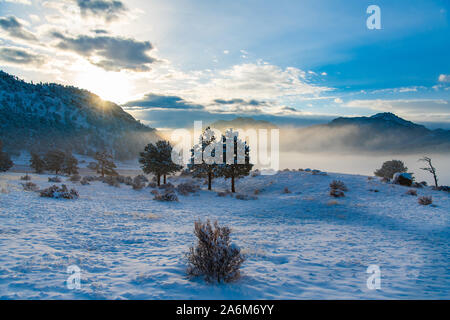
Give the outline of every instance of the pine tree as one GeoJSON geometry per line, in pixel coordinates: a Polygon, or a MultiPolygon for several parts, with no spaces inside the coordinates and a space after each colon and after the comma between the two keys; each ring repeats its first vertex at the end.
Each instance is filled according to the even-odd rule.
{"type": "Polygon", "coordinates": [[[199,139],[199,143],[195,145],[191,151],[191,160],[188,166],[189,171],[197,178],[208,178],[208,190],[212,190],[212,179],[219,176],[218,165],[214,160],[216,155],[220,150],[216,153],[216,148],[222,148],[221,144],[217,142],[216,138],[213,131],[208,126],[202,134],[199,139]]]}
{"type": "Polygon", "coordinates": [[[78,160],[69,152],[68,151],[65,155],[64,162],[63,161],[62,171],[66,174],[70,175],[74,174],[78,174],[78,160]]]}
{"type": "Polygon", "coordinates": [[[37,173],[40,174],[44,172],[46,166],[45,162],[39,155],[39,154],[32,152],[31,155],[30,163],[30,167],[34,169],[36,174],[37,173]]]}
{"type": "Polygon", "coordinates": [[[231,130],[229,130],[222,136],[223,150],[223,162],[218,167],[218,171],[220,175],[225,177],[226,179],[231,178],[231,192],[235,193],[235,180],[242,177],[249,175],[250,172],[253,166],[250,162],[250,149],[246,142],[238,138],[238,133],[231,130]]]}
{"type": "Polygon", "coordinates": [[[111,154],[110,154],[105,151],[101,152],[96,152],[94,159],[97,160],[96,168],[96,172],[102,175],[103,178],[106,175],[110,176],[114,176],[118,175],[116,171],[114,170],[116,167],[115,163],[113,162],[113,158],[111,154]]]}
{"type": "Polygon", "coordinates": [[[9,155],[6,153],[2,151],[3,144],[1,140],[0,141],[0,172],[5,172],[9,170],[13,165],[13,163],[9,155]]]}
{"type": "Polygon", "coordinates": [[[63,151],[57,150],[52,150],[48,152],[47,152],[44,158],[45,163],[46,165],[46,169],[50,171],[54,171],[56,175],[63,169],[64,162],[65,158],[65,154],[63,151]]]}
{"type": "MultiPolygon", "coordinates": [[[[175,164],[172,160],[172,147],[168,141],[159,140],[156,144],[151,143],[146,146],[143,153],[141,151],[139,161],[141,163],[141,167],[144,173],[149,174],[154,174],[156,177],[158,186],[160,186],[160,180],[161,176],[165,176],[174,173],[181,170],[182,166],[175,164]]],[[[165,177],[164,178],[164,184],[165,182],[165,177]]]]}

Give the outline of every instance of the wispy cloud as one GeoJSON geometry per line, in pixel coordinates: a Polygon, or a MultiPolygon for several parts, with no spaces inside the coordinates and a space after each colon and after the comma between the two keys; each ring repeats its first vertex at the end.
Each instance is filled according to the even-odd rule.
{"type": "Polygon", "coordinates": [[[20,21],[14,16],[9,16],[7,17],[0,17],[0,29],[10,37],[14,39],[14,38],[19,39],[30,41],[37,41],[37,39],[35,35],[29,31],[27,31],[24,27],[23,23],[20,21]]]}
{"type": "Polygon", "coordinates": [[[34,53],[28,50],[22,48],[10,47],[0,48],[0,60],[6,63],[17,65],[25,65],[38,66],[42,65],[46,62],[46,58],[42,55],[34,53]]]}
{"type": "Polygon", "coordinates": [[[120,1],[115,0],[111,1],[105,0],[75,0],[77,4],[80,9],[81,14],[84,16],[99,16],[104,18],[107,22],[118,19],[120,15],[124,13],[128,10],[124,3],[120,1]]]}
{"type": "Polygon", "coordinates": [[[81,35],[74,37],[66,36],[59,32],[53,32],[51,36],[60,41],[55,45],[60,49],[74,52],[88,59],[93,64],[109,71],[114,71],[127,70],[139,72],[150,70],[150,64],[154,63],[156,59],[148,55],[148,52],[154,48],[149,41],[138,41],[130,38],[126,38],[100,35],[100,36],[81,35]]]}

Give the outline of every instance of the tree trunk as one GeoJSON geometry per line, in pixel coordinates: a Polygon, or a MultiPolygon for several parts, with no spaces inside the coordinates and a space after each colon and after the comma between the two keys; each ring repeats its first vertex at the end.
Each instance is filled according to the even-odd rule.
{"type": "Polygon", "coordinates": [[[435,187],[438,188],[438,181],[435,173],[433,173],[433,175],[435,183],[435,187]]]}
{"type": "Polygon", "coordinates": [[[233,175],[231,178],[232,186],[231,184],[231,189],[232,193],[235,193],[235,179],[233,175]]]}
{"type": "Polygon", "coordinates": [[[166,176],[164,173],[163,178],[163,183],[166,184],[166,176]]]}
{"type": "Polygon", "coordinates": [[[210,172],[208,172],[208,190],[211,190],[212,188],[212,173],[210,172]]]}
{"type": "Polygon", "coordinates": [[[157,178],[157,185],[160,186],[160,179],[161,177],[158,173],[157,178]]]}

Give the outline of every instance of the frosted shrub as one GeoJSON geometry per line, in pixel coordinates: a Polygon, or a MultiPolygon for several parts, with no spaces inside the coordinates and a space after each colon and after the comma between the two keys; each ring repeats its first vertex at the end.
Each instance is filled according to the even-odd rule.
{"type": "Polygon", "coordinates": [[[330,196],[336,197],[336,198],[340,197],[344,197],[345,195],[343,191],[336,189],[331,189],[330,192],[330,196]]]}
{"type": "Polygon", "coordinates": [[[236,194],[236,199],[243,200],[256,200],[259,199],[255,196],[251,196],[244,194],[236,194]]]}
{"type": "Polygon", "coordinates": [[[157,187],[157,183],[152,181],[151,183],[150,181],[147,187],[152,188],[156,188],[157,187]]]}
{"type": "Polygon", "coordinates": [[[153,190],[152,189],[150,193],[154,195],[159,195],[159,194],[158,190],[154,190],[156,189],[153,190]]]}
{"type": "Polygon", "coordinates": [[[25,181],[30,181],[31,179],[31,175],[30,177],[27,173],[25,176],[20,177],[20,180],[25,181]]]}
{"type": "Polygon", "coordinates": [[[189,276],[194,277],[200,276],[210,283],[215,282],[219,283],[224,282],[231,282],[240,278],[240,268],[245,259],[241,253],[239,248],[231,244],[230,237],[231,230],[227,227],[220,227],[216,221],[213,227],[209,220],[205,223],[199,221],[195,222],[194,232],[197,238],[197,246],[191,247],[189,253],[187,254],[188,264],[187,272],[189,276]]]}
{"type": "Polygon", "coordinates": [[[188,183],[183,183],[179,184],[176,188],[177,192],[185,196],[191,193],[193,193],[197,192],[200,188],[200,187],[192,182],[186,182],[188,183]]]}
{"type": "Polygon", "coordinates": [[[61,182],[61,179],[58,177],[49,177],[48,180],[48,182],[59,183],[61,182]]]}
{"type": "Polygon", "coordinates": [[[283,190],[284,195],[285,194],[288,194],[292,192],[287,188],[289,187],[285,187],[283,190]]]}
{"type": "Polygon", "coordinates": [[[35,183],[31,182],[27,182],[22,184],[24,191],[38,191],[39,189],[37,185],[35,183]]]}
{"type": "Polygon", "coordinates": [[[139,175],[134,178],[135,180],[138,179],[145,183],[149,181],[147,177],[144,175],[139,175]]]}
{"type": "Polygon", "coordinates": [[[408,195],[417,196],[417,191],[413,189],[411,189],[407,191],[406,194],[408,195]]]}
{"type": "Polygon", "coordinates": [[[178,197],[177,196],[173,190],[168,190],[170,191],[166,191],[162,194],[159,194],[159,193],[155,195],[154,200],[161,201],[168,201],[166,202],[173,201],[178,201],[178,197]]]}
{"type": "Polygon", "coordinates": [[[339,180],[333,180],[330,184],[330,188],[332,189],[344,191],[348,191],[347,187],[345,186],[344,182],[343,182],[339,180]]]}
{"type": "Polygon", "coordinates": [[[423,196],[418,198],[418,203],[422,205],[428,205],[432,204],[432,197],[430,196],[423,196]]]}
{"type": "Polygon", "coordinates": [[[60,199],[60,198],[67,199],[76,199],[80,198],[78,192],[74,189],[68,190],[67,186],[63,184],[61,187],[54,185],[48,188],[44,189],[40,191],[40,196],[42,197],[46,197],[60,199]]]}
{"type": "Polygon", "coordinates": [[[71,176],[70,176],[69,180],[72,182],[79,182],[81,180],[81,176],[79,174],[75,174],[71,176]]]}
{"type": "Polygon", "coordinates": [[[116,176],[107,176],[103,178],[103,183],[105,183],[109,185],[109,186],[120,187],[119,181],[118,180],[116,176]]]}
{"type": "Polygon", "coordinates": [[[145,182],[139,177],[141,176],[136,176],[133,180],[132,186],[134,190],[140,190],[144,188],[145,186],[145,182]]]}
{"type": "Polygon", "coordinates": [[[83,185],[87,185],[91,184],[89,183],[90,179],[89,181],[88,176],[87,178],[86,176],[82,178],[80,182],[82,186],[83,185]]]}

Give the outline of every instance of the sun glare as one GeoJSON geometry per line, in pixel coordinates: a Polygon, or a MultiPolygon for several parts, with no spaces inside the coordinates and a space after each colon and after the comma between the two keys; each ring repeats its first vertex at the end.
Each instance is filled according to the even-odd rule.
{"type": "Polygon", "coordinates": [[[119,72],[108,72],[95,67],[92,67],[80,72],[76,79],[76,86],[86,89],[97,95],[102,99],[114,102],[119,104],[124,103],[129,100],[132,86],[126,74],[119,72]]]}

